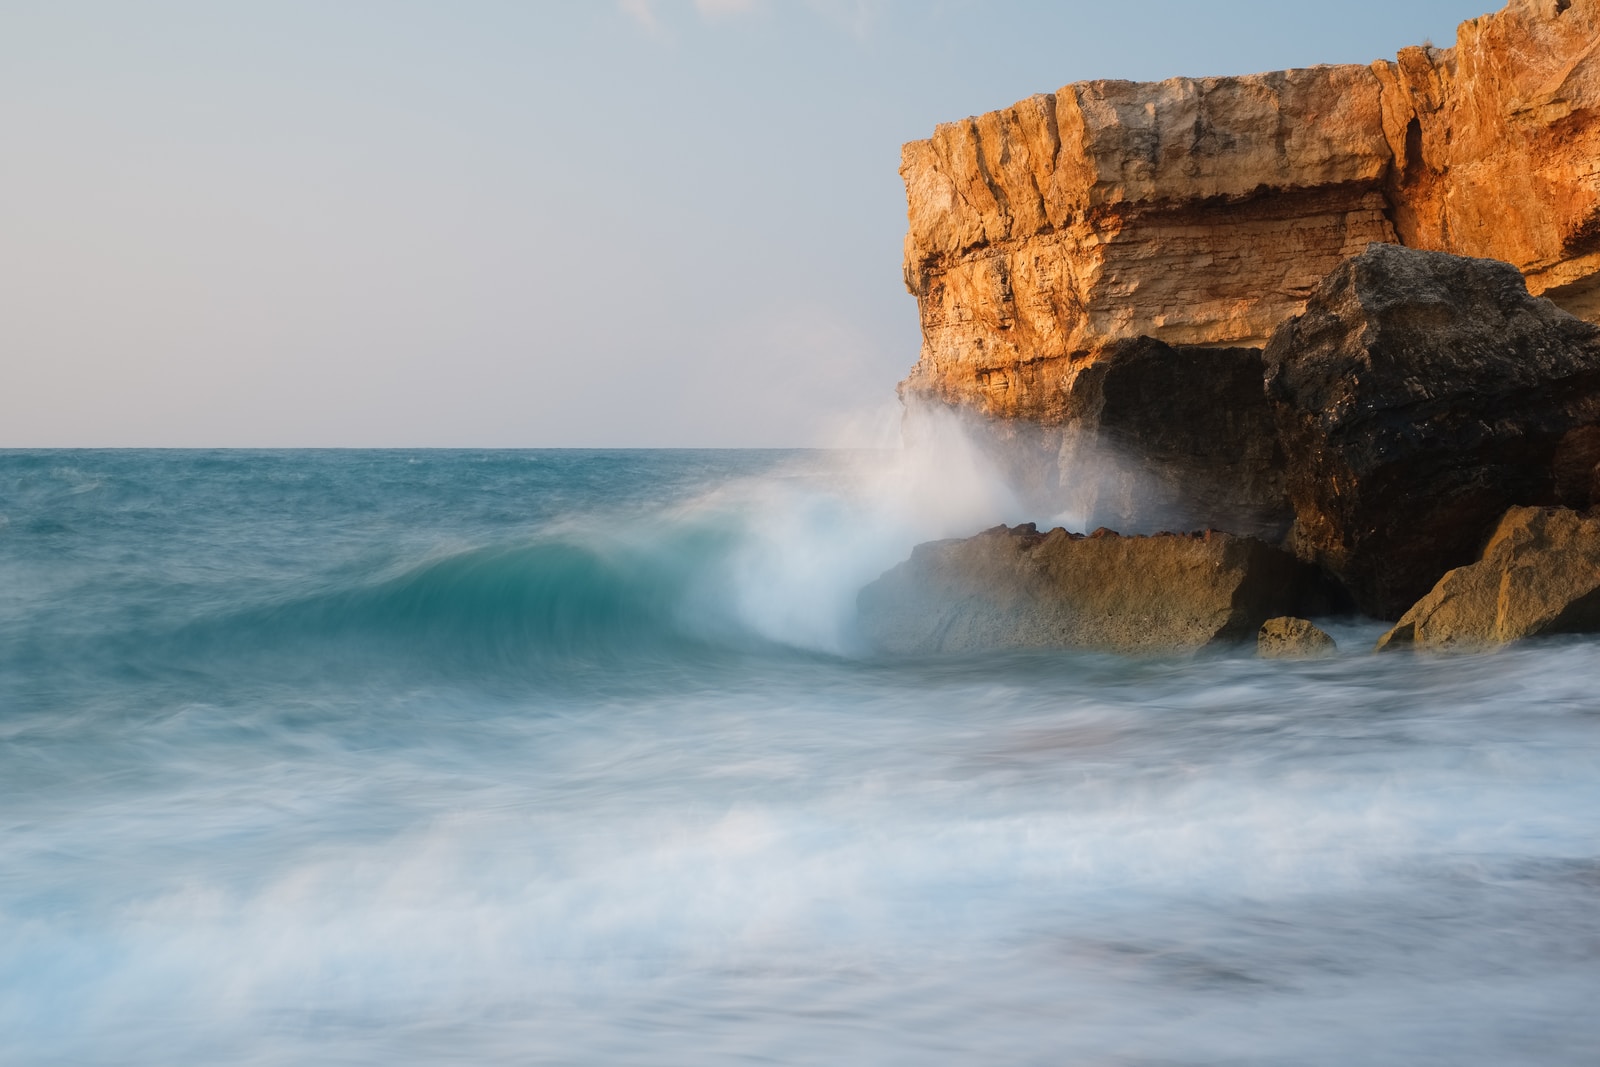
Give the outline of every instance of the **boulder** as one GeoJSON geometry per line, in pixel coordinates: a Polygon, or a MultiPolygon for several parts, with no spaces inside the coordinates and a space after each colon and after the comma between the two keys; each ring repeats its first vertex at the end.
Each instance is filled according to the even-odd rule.
{"type": "Polygon", "coordinates": [[[1537,635],[1600,632],[1600,515],[1576,513],[1570,509],[1519,507],[1506,512],[1477,562],[1451,570],[1378,641],[1378,650],[1410,646],[1439,650],[1474,650],[1537,635]]]}
{"type": "Polygon", "coordinates": [[[1599,439],[1591,427],[1600,421],[1600,329],[1528,294],[1521,274],[1508,263],[1374,244],[1340,266],[1320,284],[1303,313],[1277,328],[1264,354],[1266,390],[1276,416],[1288,494],[1296,515],[1288,544],[1299,557],[1325,567],[1346,584],[1360,609],[1381,618],[1395,618],[1427,591],[1445,570],[1471,562],[1499,516],[1513,505],[1568,503],[1587,506],[1599,439]]]}
{"type": "Polygon", "coordinates": [[[1261,658],[1282,659],[1298,659],[1319,658],[1334,655],[1337,651],[1337,644],[1331,636],[1306,619],[1285,616],[1267,620],[1257,633],[1257,653],[1261,658]]]}
{"type": "Polygon", "coordinates": [[[908,559],[862,590],[857,601],[861,633],[879,650],[903,654],[951,653],[1010,648],[1076,648],[1133,653],[1173,653],[1248,641],[1267,618],[1324,607],[1316,573],[1284,552],[1256,539],[1214,532],[1127,537],[1102,529],[1086,537],[1058,528],[1044,534],[1029,523],[1015,528],[997,527],[971,538],[920,544],[908,559]]]}

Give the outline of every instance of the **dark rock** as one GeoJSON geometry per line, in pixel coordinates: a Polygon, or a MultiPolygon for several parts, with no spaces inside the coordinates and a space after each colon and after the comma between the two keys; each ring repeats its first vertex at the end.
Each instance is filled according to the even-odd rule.
{"type": "Polygon", "coordinates": [[[1257,633],[1257,654],[1263,658],[1284,659],[1296,659],[1317,658],[1334,655],[1338,647],[1332,637],[1306,619],[1285,616],[1267,620],[1257,633]]]}
{"type": "Polygon", "coordinates": [[[1180,347],[1141,337],[1111,343],[1048,367],[1022,367],[1048,377],[1029,386],[1040,402],[1009,418],[969,417],[968,430],[1033,508],[1077,516],[1087,529],[1097,525],[1142,532],[1207,524],[1276,542],[1287,532],[1291,519],[1273,413],[1262,390],[1263,364],[1260,349],[1180,347]]]}
{"type": "Polygon", "coordinates": [[[1521,274],[1505,263],[1375,244],[1334,271],[1311,297],[1305,312],[1276,330],[1264,354],[1266,382],[1285,456],[1287,490],[1296,513],[1289,543],[1296,553],[1340,576],[1363,611],[1393,619],[1426,592],[1446,569],[1471,562],[1500,514],[1517,504],[1589,503],[1600,439],[1582,429],[1600,421],[1600,329],[1528,294],[1521,274]]]}
{"type": "Polygon", "coordinates": [[[1142,337],[1110,345],[1080,372],[1064,391],[1074,413],[1061,462],[1065,473],[1097,488],[1092,508],[1123,529],[1206,524],[1275,541],[1287,531],[1291,518],[1273,412],[1262,390],[1264,371],[1262,351],[1252,348],[1183,348],[1142,337]]]}
{"type": "Polygon", "coordinates": [[[1478,562],[1451,570],[1378,641],[1378,650],[1415,646],[1438,650],[1473,650],[1544,634],[1600,632],[1600,518],[1561,508],[1515,508],[1505,513],[1478,562]]]}
{"type": "Polygon", "coordinates": [[[919,654],[1006,648],[1080,648],[1143,653],[1190,651],[1211,645],[1249,641],[1268,617],[1326,609],[1315,570],[1260,540],[1220,533],[1126,537],[1103,531],[1086,538],[1058,528],[1040,538],[1031,526],[1012,530],[1000,527],[971,538],[922,544],[910,558],[861,591],[857,607],[863,635],[882,651],[919,654]]]}

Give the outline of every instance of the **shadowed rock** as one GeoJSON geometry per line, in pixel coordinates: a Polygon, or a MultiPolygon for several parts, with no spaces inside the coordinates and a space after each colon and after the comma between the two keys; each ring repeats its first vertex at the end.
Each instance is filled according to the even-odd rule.
{"type": "Polygon", "coordinates": [[[1472,650],[1544,634],[1600,632],[1600,517],[1585,516],[1563,508],[1513,508],[1503,517],[1478,562],[1450,571],[1378,641],[1378,650],[1415,646],[1438,650],[1472,650]]]}
{"type": "Polygon", "coordinates": [[[1362,611],[1393,619],[1427,591],[1445,570],[1471,562],[1499,516],[1514,504],[1588,503],[1596,449],[1589,426],[1600,421],[1600,329],[1529,295],[1518,271],[1505,263],[1375,244],[1334,271],[1309,300],[1306,312],[1277,329],[1264,355],[1268,395],[1275,409],[1295,520],[1289,543],[1301,558],[1320,564],[1344,580],[1362,611]]]}
{"type": "Polygon", "coordinates": [[[1324,607],[1313,570],[1260,540],[1219,533],[1125,537],[1103,529],[1085,537],[1058,528],[1044,535],[1030,523],[1011,529],[998,527],[971,538],[921,544],[907,560],[864,589],[857,600],[862,634],[881,650],[909,655],[1009,648],[1078,648],[1137,653],[1171,653],[1251,640],[1266,618],[1324,607]]]}
{"type": "Polygon", "coordinates": [[[1213,527],[1276,542],[1287,533],[1291,519],[1273,413],[1262,388],[1262,352],[1251,348],[1207,349],[1180,348],[1143,336],[1115,343],[1074,360],[1071,373],[1058,373],[1058,387],[1033,393],[1041,402],[1024,419],[972,420],[968,428],[1033,508],[1080,517],[1085,528],[1101,525],[1132,532],[1213,527]]]}

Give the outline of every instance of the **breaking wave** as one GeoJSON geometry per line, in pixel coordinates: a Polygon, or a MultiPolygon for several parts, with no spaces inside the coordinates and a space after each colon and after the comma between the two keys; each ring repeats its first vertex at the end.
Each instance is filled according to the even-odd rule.
{"type": "Polygon", "coordinates": [[[861,656],[854,623],[856,593],[924,539],[970,534],[998,519],[1022,521],[1015,499],[953,424],[927,432],[920,450],[862,452],[820,467],[813,461],[793,462],[758,478],[734,479],[684,501],[653,504],[633,512],[562,512],[511,538],[432,551],[425,559],[390,561],[374,571],[344,568],[261,591],[251,603],[209,601],[202,611],[139,638],[168,660],[288,660],[295,670],[324,671],[343,663],[366,671],[385,658],[405,669],[557,675],[573,670],[608,669],[736,654],[861,656]]]}

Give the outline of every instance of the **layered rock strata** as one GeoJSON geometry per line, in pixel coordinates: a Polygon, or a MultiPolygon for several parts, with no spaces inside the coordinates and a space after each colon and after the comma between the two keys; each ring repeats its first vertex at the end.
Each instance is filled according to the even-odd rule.
{"type": "Polygon", "coordinates": [[[1600,320],[1600,0],[1514,0],[1503,11],[1461,24],[1453,49],[1405,48],[1395,60],[1236,77],[1077,83],[990,114],[940,126],[931,139],[905,145],[901,170],[910,201],[904,277],[920,308],[924,348],[904,392],[999,418],[1054,424],[1072,420],[1071,384],[1118,341],[1145,335],[1174,346],[1260,346],[1282,320],[1299,312],[1323,275],[1373,241],[1506,260],[1524,274],[1531,290],[1584,317],[1600,320]]]}
{"type": "Polygon", "coordinates": [[[1514,508],[1504,516],[1477,562],[1450,571],[1379,640],[1379,650],[1413,646],[1438,651],[1471,651],[1537,635],[1600,632],[1600,517],[1558,508],[1514,508]]]}
{"type": "Polygon", "coordinates": [[[1057,528],[1044,535],[1027,524],[1009,529],[1002,526],[968,539],[934,542],[918,546],[910,558],[864,589],[858,597],[858,618],[863,635],[879,650],[904,654],[960,653],[1005,648],[1077,648],[1130,653],[1173,653],[1252,640],[1266,618],[1327,607],[1315,573],[1285,553],[1256,539],[1219,533],[1125,537],[1103,530],[1086,537],[1057,528]]]}
{"type": "Polygon", "coordinates": [[[1600,421],[1600,329],[1528,294],[1521,275],[1508,264],[1376,244],[1337,268],[1313,295],[1304,313],[1276,330],[1264,354],[1266,391],[1276,414],[1287,488],[1295,516],[1289,544],[1297,554],[1339,575],[1363,611],[1394,619],[1429,589],[1444,570],[1472,561],[1500,515],[1513,505],[1563,503],[1587,506],[1600,446],[1592,425],[1600,421]]]}

